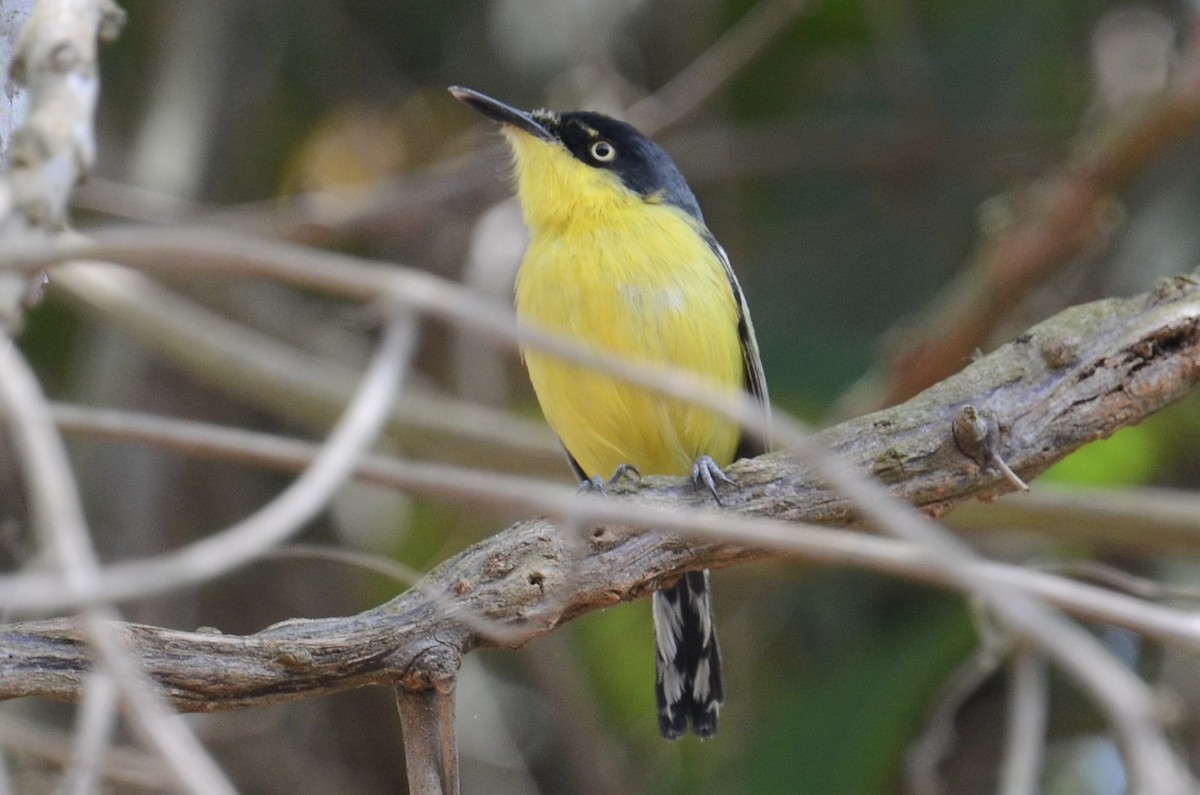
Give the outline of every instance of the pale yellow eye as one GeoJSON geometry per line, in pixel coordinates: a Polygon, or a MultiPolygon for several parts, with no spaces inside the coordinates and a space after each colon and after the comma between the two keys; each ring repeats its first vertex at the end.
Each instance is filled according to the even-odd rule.
{"type": "Polygon", "coordinates": [[[616,158],[616,150],[609,142],[602,140],[597,140],[591,144],[589,151],[593,159],[599,162],[610,162],[616,158]]]}

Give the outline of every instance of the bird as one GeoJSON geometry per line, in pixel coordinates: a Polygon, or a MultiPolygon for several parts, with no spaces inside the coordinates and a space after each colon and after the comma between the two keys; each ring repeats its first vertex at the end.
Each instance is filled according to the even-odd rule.
{"type": "MultiPolygon", "coordinates": [[[[721,469],[734,461],[766,452],[769,399],[759,350],[745,298],[726,254],[705,223],[700,206],[675,163],[661,147],[626,122],[592,111],[521,110],[474,90],[453,85],[451,95],[498,124],[513,154],[517,198],[531,239],[515,277],[515,310],[519,320],[597,350],[648,365],[684,371],[727,393],[748,391],[762,411],[761,433],[744,433],[737,423],[713,411],[523,345],[521,354],[542,412],[559,439],[582,486],[603,489],[609,472],[690,476],[697,488],[706,487],[719,504],[718,483],[731,481],[721,469]]],[[[651,597],[655,631],[655,694],[660,734],[676,740],[692,729],[701,740],[715,735],[724,688],[707,570],[687,572],[651,597]]]]}

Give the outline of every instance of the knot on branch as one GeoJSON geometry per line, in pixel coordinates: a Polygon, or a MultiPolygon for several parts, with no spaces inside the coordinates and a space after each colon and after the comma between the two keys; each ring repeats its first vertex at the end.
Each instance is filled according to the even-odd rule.
{"type": "Polygon", "coordinates": [[[958,449],[965,455],[977,463],[984,472],[994,469],[1000,472],[1013,486],[1022,491],[1029,491],[1028,487],[1015,473],[1000,454],[999,447],[1001,432],[1000,421],[992,411],[980,410],[969,404],[961,408],[952,424],[952,436],[958,449]]]}
{"type": "Polygon", "coordinates": [[[443,694],[452,692],[461,663],[462,655],[459,649],[452,643],[439,639],[436,635],[423,643],[421,648],[413,655],[404,672],[396,681],[396,687],[408,692],[436,691],[443,694]]]}

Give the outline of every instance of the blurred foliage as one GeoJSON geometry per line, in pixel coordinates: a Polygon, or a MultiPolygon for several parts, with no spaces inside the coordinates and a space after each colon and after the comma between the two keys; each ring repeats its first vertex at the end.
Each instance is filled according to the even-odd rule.
{"type": "Polygon", "coordinates": [[[1200,474],[1200,453],[1193,441],[1200,435],[1200,402],[1194,396],[1151,417],[1141,424],[1124,428],[1107,439],[1091,443],[1068,456],[1053,466],[1040,477],[1046,481],[1080,486],[1175,485],[1185,488],[1194,487],[1200,474]]]}
{"type": "MultiPolygon", "coordinates": [[[[730,252],[752,307],[773,398],[784,409],[815,418],[888,347],[886,333],[925,304],[979,245],[978,209],[989,198],[1018,192],[1066,157],[1080,133],[1097,124],[1089,51],[1098,21],[1124,4],[1107,0],[828,0],[814,3],[696,111],[658,136],[692,181],[711,227],[730,252]]],[[[751,0],[421,0],[407,3],[126,0],[130,25],[103,55],[98,176],[208,206],[286,209],[297,190],[352,198],[368,179],[395,180],[474,169],[487,176],[463,201],[408,203],[391,224],[357,230],[330,244],[461,278],[479,209],[506,196],[506,162],[488,128],[444,93],[447,84],[466,84],[517,104],[616,109],[660,88],[759,5],[751,0]]],[[[648,603],[620,605],[577,621],[561,633],[575,649],[571,685],[598,706],[596,748],[612,748],[630,791],[868,795],[900,791],[901,756],[920,731],[928,698],[975,637],[959,601],[860,574],[771,565],[714,575],[730,693],[718,740],[667,744],[655,735],[648,603]]],[[[278,478],[216,465],[165,464],[145,450],[105,447],[83,457],[85,486],[108,557],[170,548],[250,511],[278,490],[278,478]]],[[[227,741],[216,750],[246,792],[398,791],[403,756],[388,693],[359,694],[297,705],[236,737],[274,738],[271,755],[248,759],[227,741]]],[[[24,341],[53,396],[290,432],[297,429],[228,398],[53,299],[35,313],[24,341]]],[[[1124,199],[1124,230],[1040,291],[997,334],[996,345],[1062,306],[1115,292],[1135,292],[1200,260],[1195,224],[1200,146],[1193,140],[1140,180],[1124,199]]],[[[128,612],[130,616],[183,627],[257,628],[286,616],[353,612],[384,600],[399,587],[334,566],[284,561],[128,612]]],[[[521,749],[509,768],[464,751],[463,764],[492,777],[497,792],[622,792],[564,751],[563,735],[578,725],[531,675],[530,649],[484,655],[488,667],[518,684],[501,721],[475,720],[459,728],[485,747],[521,749]]],[[[1197,484],[1195,403],[1086,448],[1054,469],[1051,477],[1089,484],[1197,484]]],[[[513,519],[429,500],[415,500],[394,540],[374,550],[426,568],[513,519]]],[[[180,285],[197,299],[320,350],[331,319],[300,312],[287,292],[208,283],[180,285]]],[[[427,386],[454,384],[454,355],[441,327],[426,329],[419,381],[427,386]]],[[[486,401],[528,412],[531,398],[513,356],[505,380],[474,393],[486,401]]],[[[96,201],[77,214],[82,224],[139,216],[132,208],[96,201]]],[[[992,736],[981,723],[960,726],[959,748],[967,758],[992,736]]],[[[349,537],[332,520],[312,529],[310,539],[341,544],[349,537]]],[[[1178,4],[1146,5],[1178,24],[1178,4]]]]}
{"type": "Polygon", "coordinates": [[[819,670],[814,667],[807,678],[795,683],[779,682],[780,696],[761,718],[770,727],[760,744],[752,749],[744,769],[752,771],[752,791],[785,793],[886,792],[894,788],[900,759],[923,725],[929,696],[974,643],[973,627],[961,603],[944,600],[926,600],[919,607],[901,604],[889,614],[888,621],[819,670]]]}
{"type": "Polygon", "coordinates": [[[1108,439],[1092,443],[1059,462],[1042,476],[1051,481],[1094,486],[1129,484],[1145,484],[1151,482],[1161,460],[1163,451],[1154,431],[1148,423],[1123,429],[1108,439]]]}

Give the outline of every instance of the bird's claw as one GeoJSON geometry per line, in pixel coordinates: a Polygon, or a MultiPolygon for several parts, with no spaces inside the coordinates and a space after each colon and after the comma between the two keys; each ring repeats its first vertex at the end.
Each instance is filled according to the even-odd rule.
{"type": "Polygon", "coordinates": [[[607,481],[603,480],[597,474],[581,482],[577,490],[577,494],[586,493],[595,493],[601,496],[607,496],[607,487],[615,485],[621,481],[627,479],[635,483],[640,480],[640,471],[633,464],[620,464],[607,481]]]}
{"type": "Polygon", "coordinates": [[[692,479],[697,490],[702,486],[706,487],[713,497],[718,506],[723,507],[717,490],[717,480],[732,485],[736,482],[725,474],[710,456],[704,455],[696,459],[692,468],[692,479]]]}
{"type": "Polygon", "coordinates": [[[604,481],[598,476],[592,476],[591,478],[581,481],[577,489],[577,494],[592,493],[596,493],[604,497],[606,493],[604,481]]]}
{"type": "Polygon", "coordinates": [[[610,486],[617,484],[622,480],[628,479],[633,483],[639,483],[641,474],[637,467],[631,464],[623,463],[616,468],[606,484],[610,486]]]}

